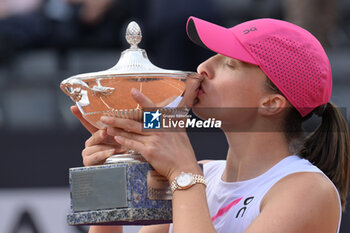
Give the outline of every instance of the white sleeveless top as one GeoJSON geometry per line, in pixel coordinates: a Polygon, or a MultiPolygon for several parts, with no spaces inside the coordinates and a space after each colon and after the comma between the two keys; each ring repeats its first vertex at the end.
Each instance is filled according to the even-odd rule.
{"type": "MultiPolygon", "coordinates": [[[[285,158],[279,162],[266,172],[259,176],[249,180],[238,182],[225,182],[221,180],[222,175],[225,169],[226,164],[226,160],[214,161],[210,162],[204,165],[204,175],[207,181],[207,187],[206,191],[208,204],[210,213],[215,228],[218,233],[243,233],[260,213],[260,204],[266,193],[270,190],[273,185],[286,176],[298,172],[315,172],[323,174],[323,172],[307,160],[294,155],[285,158]]],[[[339,232],[342,211],[339,195],[337,190],[331,181],[325,175],[332,184],[338,193],[340,217],[337,232],[339,232]]],[[[173,232],[173,228],[171,223],[169,232],[173,232]]]]}

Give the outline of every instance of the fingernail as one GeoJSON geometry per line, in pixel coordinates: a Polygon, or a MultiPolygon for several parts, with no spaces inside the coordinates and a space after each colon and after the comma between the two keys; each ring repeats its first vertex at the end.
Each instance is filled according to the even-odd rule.
{"type": "Polygon", "coordinates": [[[117,142],[120,143],[124,140],[123,139],[121,136],[116,136],[114,137],[117,142]]]}
{"type": "Polygon", "coordinates": [[[99,119],[103,122],[107,122],[109,118],[110,117],[104,116],[103,116],[99,119]]]}
{"type": "Polygon", "coordinates": [[[137,96],[139,92],[136,88],[132,88],[131,90],[131,94],[135,96],[137,96]]]}
{"type": "Polygon", "coordinates": [[[100,135],[102,137],[104,137],[106,135],[105,130],[101,130],[100,135]]]}
{"type": "Polygon", "coordinates": [[[115,153],[115,149],[111,149],[107,151],[108,154],[112,154],[115,153]]]}
{"type": "Polygon", "coordinates": [[[104,129],[103,128],[101,135],[102,137],[106,137],[108,133],[107,134],[107,130],[108,128],[104,129]]]}

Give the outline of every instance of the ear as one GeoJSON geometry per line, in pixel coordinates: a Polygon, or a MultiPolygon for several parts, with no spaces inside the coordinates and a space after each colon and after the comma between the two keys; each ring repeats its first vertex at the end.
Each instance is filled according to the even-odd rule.
{"type": "Polygon", "coordinates": [[[287,99],[283,96],[279,94],[269,94],[261,99],[259,106],[258,113],[265,116],[269,116],[276,115],[284,111],[288,105],[288,103],[287,99]]]}

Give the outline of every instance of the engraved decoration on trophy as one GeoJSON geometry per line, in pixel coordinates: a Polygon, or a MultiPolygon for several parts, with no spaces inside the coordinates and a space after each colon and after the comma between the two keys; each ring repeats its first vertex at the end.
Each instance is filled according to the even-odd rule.
{"type": "MultiPolygon", "coordinates": [[[[149,98],[161,111],[173,111],[180,108],[183,113],[187,113],[192,103],[187,100],[187,96],[193,96],[199,77],[197,73],[162,69],[152,64],[149,60],[145,50],[138,47],[142,39],[140,27],[136,22],[131,22],[128,26],[126,32],[126,40],[130,44],[130,48],[123,51],[117,64],[108,70],[76,75],[62,81],[61,88],[76,104],[85,119],[99,130],[107,127],[100,120],[101,116],[105,115],[141,121],[143,108],[131,97],[131,89],[135,88],[149,98]]],[[[71,207],[72,211],[68,216],[69,225],[100,224],[107,224],[122,225],[129,224],[136,225],[141,224],[145,225],[159,223],[171,222],[171,201],[164,199],[156,200],[150,199],[149,186],[156,187],[151,192],[155,194],[169,184],[154,181],[159,178],[151,166],[145,162],[141,154],[130,150],[127,154],[114,155],[109,158],[104,165],[90,167],[70,168],[70,181],[72,202],[71,207]]]]}

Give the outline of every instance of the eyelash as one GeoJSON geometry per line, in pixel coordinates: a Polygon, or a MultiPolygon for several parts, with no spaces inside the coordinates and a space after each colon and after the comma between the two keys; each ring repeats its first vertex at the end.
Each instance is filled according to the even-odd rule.
{"type": "Polygon", "coordinates": [[[226,65],[232,68],[235,68],[235,64],[231,61],[226,61],[226,65]]]}

